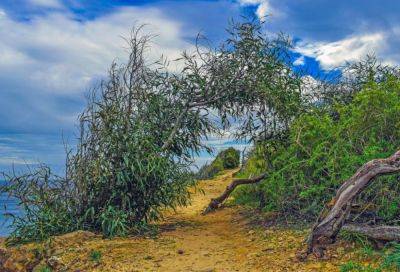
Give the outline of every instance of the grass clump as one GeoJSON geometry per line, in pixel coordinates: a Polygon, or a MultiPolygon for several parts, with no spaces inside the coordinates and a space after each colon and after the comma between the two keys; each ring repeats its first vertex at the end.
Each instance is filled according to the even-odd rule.
{"type": "Polygon", "coordinates": [[[49,267],[45,265],[46,266],[42,266],[35,270],[37,272],[52,272],[53,270],[49,267]]]}
{"type": "Polygon", "coordinates": [[[99,263],[101,259],[102,255],[100,251],[94,250],[92,250],[89,255],[89,257],[92,262],[99,263]]]}
{"type": "Polygon", "coordinates": [[[390,243],[392,244],[388,244],[381,255],[381,262],[375,267],[369,265],[365,265],[352,261],[347,262],[340,267],[340,272],[385,272],[400,271],[400,244],[394,243],[390,243]]]}
{"type": "Polygon", "coordinates": [[[340,266],[340,272],[381,272],[383,271],[379,268],[373,268],[373,267],[369,265],[365,266],[361,264],[351,261],[347,262],[347,263],[340,266]]]}

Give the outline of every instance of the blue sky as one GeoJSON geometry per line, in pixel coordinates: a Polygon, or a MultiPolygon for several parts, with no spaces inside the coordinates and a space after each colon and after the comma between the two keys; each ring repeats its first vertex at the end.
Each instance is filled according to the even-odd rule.
{"type": "MultiPolygon", "coordinates": [[[[296,56],[295,65],[301,67],[308,66],[314,72],[328,71],[349,61],[357,60],[369,53],[374,53],[386,63],[396,64],[400,62],[399,48],[400,44],[400,3],[396,1],[376,1],[348,0],[344,1],[306,0],[235,0],[163,1],[49,0],[1,0],[0,5],[0,170],[9,169],[12,163],[19,164],[42,161],[57,166],[63,165],[63,147],[61,134],[73,146],[76,119],[84,104],[84,96],[90,87],[104,75],[112,60],[123,60],[125,55],[123,38],[133,24],[149,24],[147,31],[159,34],[149,57],[156,59],[161,53],[172,59],[177,58],[182,50],[193,50],[193,41],[199,30],[217,44],[224,36],[224,30],[229,19],[238,19],[244,15],[255,15],[266,20],[266,30],[274,33],[281,31],[290,35],[295,41],[294,56],[296,56]]],[[[212,140],[214,145],[221,147],[224,140],[212,140]]]]}

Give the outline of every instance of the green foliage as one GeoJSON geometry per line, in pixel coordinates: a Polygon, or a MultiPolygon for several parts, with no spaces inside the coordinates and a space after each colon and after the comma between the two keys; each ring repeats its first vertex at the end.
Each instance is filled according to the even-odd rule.
{"type": "Polygon", "coordinates": [[[367,266],[351,261],[341,266],[340,269],[341,272],[373,272],[396,271],[400,271],[400,245],[395,243],[396,244],[389,244],[389,248],[382,254],[381,258],[382,260],[377,267],[372,267],[371,265],[367,265],[367,266]]]}
{"type": "MultiPolygon", "coordinates": [[[[257,186],[258,190],[244,189],[238,193],[238,198],[244,198],[244,195],[253,194],[253,198],[257,197],[258,191],[262,191],[268,200],[266,209],[281,212],[291,216],[296,216],[308,220],[314,220],[322,208],[334,195],[335,191],[343,181],[349,178],[364,163],[372,159],[386,157],[392,154],[400,145],[400,80],[390,76],[386,81],[378,83],[372,82],[365,84],[363,89],[355,95],[350,103],[333,105],[335,114],[316,108],[312,111],[301,115],[293,123],[285,141],[269,142],[260,142],[258,148],[264,152],[255,153],[249,164],[250,168],[252,162],[265,158],[264,168],[258,171],[268,171],[269,177],[257,186]]],[[[378,214],[387,222],[395,221],[400,215],[399,202],[400,187],[395,176],[379,177],[355,202],[363,209],[377,210],[378,214]]]]}
{"type": "Polygon", "coordinates": [[[210,179],[214,177],[224,170],[223,167],[222,163],[219,162],[221,161],[215,161],[215,160],[210,164],[207,163],[202,166],[195,175],[197,179],[210,179]]]}
{"type": "Polygon", "coordinates": [[[52,269],[50,267],[46,266],[41,266],[41,267],[35,270],[35,271],[40,272],[52,272],[52,269]]]}
{"type": "Polygon", "coordinates": [[[394,244],[391,252],[387,253],[382,264],[383,267],[387,269],[390,268],[394,269],[394,271],[400,271],[400,244],[394,244]]]}
{"type": "MultiPolygon", "coordinates": [[[[256,21],[232,23],[228,31],[229,36],[217,49],[197,48],[192,55],[184,51],[180,60],[183,69],[173,74],[165,59],[150,64],[146,55],[151,36],[140,35],[141,27],[134,29],[126,40],[129,48],[128,60],[121,64],[113,63],[106,78],[89,94],[87,106],[79,119],[78,145],[72,150],[67,150],[66,173],[64,177],[54,176],[45,165],[22,176],[15,173],[5,176],[8,183],[2,190],[20,201],[25,212],[23,216],[14,216],[12,226],[14,230],[8,240],[15,243],[46,239],[50,236],[80,229],[100,232],[109,237],[139,232],[150,223],[160,218],[164,209],[188,204],[189,198],[189,187],[195,183],[190,172],[193,154],[210,150],[202,140],[222,127],[228,129],[233,119],[241,124],[236,137],[265,138],[289,126],[293,117],[299,115],[302,102],[300,77],[290,69],[291,62],[288,53],[290,41],[283,35],[271,37],[263,32],[262,24],[256,21]],[[209,116],[210,111],[218,113],[219,120],[209,116]]],[[[239,153],[229,151],[215,162],[210,176],[223,169],[237,167],[239,160],[239,153]]]]}
{"type": "Polygon", "coordinates": [[[340,238],[355,243],[361,247],[360,253],[364,256],[367,257],[371,257],[374,255],[378,254],[378,251],[374,249],[374,243],[364,235],[358,233],[341,230],[340,234],[340,238]]]}
{"type": "Polygon", "coordinates": [[[125,236],[128,232],[127,225],[128,227],[128,221],[127,223],[128,218],[127,214],[123,211],[115,209],[113,206],[108,206],[100,215],[102,233],[107,237],[121,236],[125,236]]]}
{"type": "Polygon", "coordinates": [[[240,164],[240,152],[234,148],[230,147],[230,148],[224,150],[220,152],[212,162],[211,164],[206,164],[200,168],[196,175],[196,179],[209,179],[214,177],[218,174],[224,170],[237,168],[240,164]]]}
{"type": "Polygon", "coordinates": [[[49,237],[49,234],[53,234],[75,230],[77,226],[77,220],[70,211],[75,206],[77,199],[71,198],[64,199],[64,196],[69,194],[71,189],[70,184],[63,179],[52,174],[51,170],[46,166],[42,165],[37,168],[23,175],[18,176],[10,175],[5,176],[9,182],[2,187],[1,190],[9,193],[9,195],[19,200],[22,208],[24,212],[24,216],[15,216],[12,214],[7,214],[12,220],[14,230],[10,235],[7,242],[11,244],[16,243],[22,243],[30,241],[39,241],[44,240],[49,237]]]}
{"type": "Polygon", "coordinates": [[[94,250],[92,250],[89,255],[90,260],[96,263],[99,263],[101,259],[102,255],[100,251],[94,250]]]}
{"type": "Polygon", "coordinates": [[[223,163],[224,170],[225,169],[233,169],[239,167],[240,163],[240,152],[231,147],[221,152],[219,155],[220,156],[223,163]]]}
{"type": "MultiPolygon", "coordinates": [[[[266,169],[267,159],[265,156],[264,149],[262,145],[256,145],[249,153],[246,160],[245,160],[243,169],[236,175],[236,178],[245,178],[260,175],[266,169]]],[[[259,205],[261,195],[263,192],[257,184],[252,184],[245,186],[240,186],[234,191],[233,195],[236,203],[242,205],[255,207],[259,205]]]]}
{"type": "Polygon", "coordinates": [[[355,262],[349,261],[348,263],[341,265],[340,270],[340,272],[382,272],[382,269],[378,268],[374,268],[371,266],[370,265],[366,266],[363,265],[355,262]]]}

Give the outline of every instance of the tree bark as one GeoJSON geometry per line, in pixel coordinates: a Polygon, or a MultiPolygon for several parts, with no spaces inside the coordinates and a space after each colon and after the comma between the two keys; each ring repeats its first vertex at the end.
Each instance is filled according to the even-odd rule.
{"type": "Polygon", "coordinates": [[[347,231],[356,233],[361,234],[369,238],[370,239],[377,241],[387,242],[394,241],[400,241],[400,226],[384,226],[386,225],[378,226],[361,225],[351,224],[345,224],[342,229],[347,231]]]}
{"type": "Polygon", "coordinates": [[[207,208],[203,211],[203,215],[215,210],[225,201],[234,190],[237,186],[245,184],[252,184],[257,183],[264,179],[267,175],[265,173],[261,175],[251,179],[238,179],[234,180],[231,184],[227,186],[225,191],[218,197],[211,200],[207,208]]]}
{"type": "Polygon", "coordinates": [[[162,150],[166,150],[167,149],[173,144],[174,140],[174,138],[178,132],[179,128],[181,128],[183,119],[190,109],[189,106],[185,106],[185,107],[179,115],[176,120],[172,131],[171,132],[169,136],[161,148],[162,150]]]}
{"type": "Polygon", "coordinates": [[[356,173],[339,188],[333,201],[333,205],[326,215],[322,212],[314,227],[313,227],[309,237],[306,255],[314,253],[316,257],[322,257],[326,246],[335,242],[336,238],[346,219],[349,213],[353,200],[378,176],[400,172],[400,150],[390,157],[383,159],[376,159],[369,162],[360,167],[356,173]]]}

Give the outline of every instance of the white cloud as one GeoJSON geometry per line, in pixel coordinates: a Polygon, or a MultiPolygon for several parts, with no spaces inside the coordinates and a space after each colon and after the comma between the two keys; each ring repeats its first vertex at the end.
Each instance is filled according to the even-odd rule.
{"type": "Polygon", "coordinates": [[[87,21],[77,21],[70,13],[53,11],[40,16],[33,17],[28,21],[17,21],[5,14],[0,19],[0,76],[1,88],[0,109],[0,119],[5,121],[1,125],[10,128],[32,130],[37,129],[50,131],[73,128],[78,111],[77,100],[84,104],[82,96],[91,86],[93,82],[104,76],[113,60],[122,61],[126,60],[126,44],[121,36],[127,36],[132,26],[140,24],[148,24],[144,31],[158,35],[153,41],[151,50],[147,52],[150,61],[158,59],[162,54],[170,59],[177,59],[183,50],[193,50],[193,44],[186,40],[191,34],[177,21],[167,17],[158,9],[144,7],[132,8],[125,7],[103,16],[87,21]]]}
{"type": "Polygon", "coordinates": [[[272,7],[269,0],[238,0],[239,4],[243,5],[244,6],[257,6],[256,14],[260,20],[265,20],[267,16],[268,17],[270,16],[274,17],[277,17],[282,15],[283,14],[272,7]]]}
{"type": "Polygon", "coordinates": [[[37,6],[52,8],[62,8],[63,6],[63,4],[58,0],[29,0],[30,4],[37,6]]]}
{"type": "Polygon", "coordinates": [[[266,1],[262,1],[258,6],[256,13],[259,18],[263,20],[264,20],[265,16],[269,15],[268,12],[271,12],[270,6],[268,2],[266,1]]]}
{"type": "Polygon", "coordinates": [[[377,32],[379,33],[354,35],[334,42],[299,42],[296,46],[295,51],[303,55],[315,58],[320,63],[322,68],[326,70],[337,68],[339,66],[344,64],[348,61],[354,61],[359,60],[368,54],[373,53],[379,54],[381,52],[386,48],[386,35],[382,32],[377,32]]]}
{"type": "Polygon", "coordinates": [[[182,50],[193,48],[191,44],[184,40],[181,25],[177,22],[165,17],[160,11],[153,9],[123,8],[114,13],[91,21],[81,22],[75,20],[69,15],[58,13],[54,13],[41,17],[37,17],[28,22],[17,22],[7,17],[0,21],[0,34],[2,38],[0,42],[0,71],[10,75],[9,80],[22,81],[31,86],[37,86],[44,91],[57,92],[79,92],[84,90],[90,81],[104,74],[110,64],[115,58],[123,60],[126,53],[124,49],[125,43],[120,36],[127,36],[131,27],[135,24],[150,23],[144,30],[159,35],[154,40],[152,49],[149,53],[149,57],[154,60],[163,54],[171,59],[178,58],[182,50]]]}
{"type": "Polygon", "coordinates": [[[305,58],[304,56],[300,56],[300,57],[296,59],[293,63],[293,65],[298,66],[303,66],[305,63],[305,58]]]}

